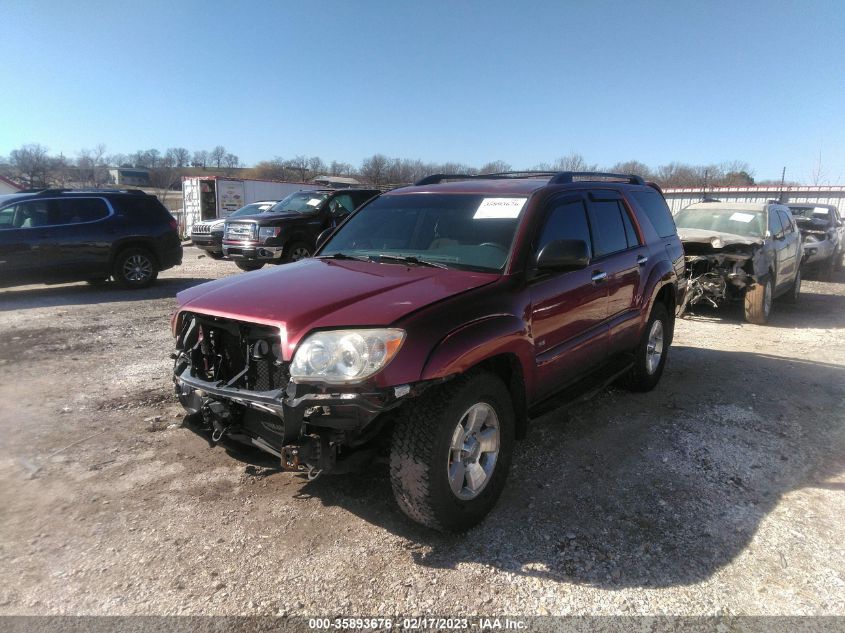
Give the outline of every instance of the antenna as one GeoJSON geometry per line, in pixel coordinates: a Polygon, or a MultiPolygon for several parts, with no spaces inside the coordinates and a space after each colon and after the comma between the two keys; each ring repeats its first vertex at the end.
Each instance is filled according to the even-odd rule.
{"type": "Polygon", "coordinates": [[[784,202],[784,197],[785,197],[783,192],[785,180],[785,176],[786,166],[784,166],[782,170],[782,176],[780,184],[779,196],[779,200],[780,202],[784,202]]]}
{"type": "Polygon", "coordinates": [[[708,199],[707,192],[708,180],[709,174],[709,170],[705,168],[704,177],[704,181],[702,195],[702,201],[706,201],[708,199]]]}

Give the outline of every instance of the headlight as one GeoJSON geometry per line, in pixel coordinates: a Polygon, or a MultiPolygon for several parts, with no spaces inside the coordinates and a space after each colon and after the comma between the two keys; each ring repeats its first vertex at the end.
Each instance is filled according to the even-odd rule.
{"type": "Polygon", "coordinates": [[[259,240],[263,241],[269,238],[276,237],[280,232],[280,227],[260,227],[259,232],[259,240]]]}
{"type": "Polygon", "coordinates": [[[309,336],[298,346],[290,367],[291,378],[298,381],[322,381],[341,384],[357,382],[373,375],[386,366],[399,350],[405,337],[405,331],[398,329],[350,329],[318,332],[309,336]]]}
{"type": "Polygon", "coordinates": [[[819,241],[817,237],[809,234],[804,237],[804,242],[807,243],[814,243],[819,241]]]}

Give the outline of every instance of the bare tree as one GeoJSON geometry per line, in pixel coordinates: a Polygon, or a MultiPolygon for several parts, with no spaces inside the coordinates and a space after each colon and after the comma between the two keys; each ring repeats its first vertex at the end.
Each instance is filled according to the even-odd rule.
{"type": "Polygon", "coordinates": [[[207,164],[209,159],[207,151],[203,150],[199,150],[194,152],[192,157],[191,164],[193,167],[206,169],[207,164]]]}
{"type": "Polygon", "coordinates": [[[20,179],[30,188],[44,187],[49,184],[51,167],[54,167],[48,154],[48,149],[40,144],[28,144],[11,152],[9,158],[10,164],[16,171],[20,179]]]}
{"type": "Polygon", "coordinates": [[[566,156],[560,157],[552,165],[554,171],[572,171],[576,172],[593,171],[597,171],[597,165],[588,163],[581,154],[573,152],[566,156]]]}
{"type": "Polygon", "coordinates": [[[384,154],[376,154],[364,160],[360,169],[361,175],[366,182],[377,185],[386,183],[387,169],[389,160],[384,154]]]}
{"type": "Polygon", "coordinates": [[[635,160],[628,160],[630,161],[618,162],[610,168],[611,173],[629,174],[641,176],[644,180],[653,180],[654,178],[651,168],[639,161],[635,160]]]}
{"type": "Polygon", "coordinates": [[[171,157],[176,167],[181,169],[182,168],[187,167],[190,161],[190,154],[189,150],[183,147],[178,147],[174,148],[169,148],[167,152],[171,157]]]}
{"type": "Polygon", "coordinates": [[[335,176],[349,176],[352,172],[352,167],[349,163],[339,162],[333,160],[330,164],[329,168],[330,175],[335,176]]]}
{"type": "Polygon", "coordinates": [[[480,168],[479,172],[483,174],[508,172],[512,170],[512,166],[506,162],[499,160],[495,160],[497,161],[492,161],[485,164],[480,168]]]}
{"type": "Polygon", "coordinates": [[[219,145],[214,147],[209,154],[208,158],[211,163],[215,165],[217,169],[220,169],[223,162],[227,153],[225,147],[219,145]]]}

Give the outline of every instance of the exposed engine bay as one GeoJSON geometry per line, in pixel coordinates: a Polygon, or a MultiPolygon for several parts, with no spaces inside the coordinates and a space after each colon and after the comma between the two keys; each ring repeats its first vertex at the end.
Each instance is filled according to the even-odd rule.
{"type": "Polygon", "coordinates": [[[696,305],[706,305],[716,307],[728,301],[740,300],[748,287],[755,285],[768,269],[766,263],[762,240],[721,233],[716,233],[693,229],[679,229],[685,252],[686,274],[688,281],[687,292],[681,309],[681,313],[696,305]]]}
{"type": "Polygon", "coordinates": [[[306,472],[312,478],[329,471],[347,472],[373,454],[369,445],[390,418],[385,413],[421,391],[426,386],[407,387],[403,390],[368,391],[363,387],[337,394],[329,387],[297,384],[289,377],[290,362],[283,359],[279,329],[273,326],[243,322],[199,313],[182,313],[178,320],[174,373],[175,390],[183,406],[215,444],[227,438],[243,444],[251,444],[279,458],[283,469],[306,472]]]}

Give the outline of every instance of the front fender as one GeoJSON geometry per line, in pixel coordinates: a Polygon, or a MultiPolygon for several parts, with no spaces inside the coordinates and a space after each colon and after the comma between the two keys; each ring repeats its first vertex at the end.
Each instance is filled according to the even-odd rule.
{"type": "Polygon", "coordinates": [[[465,325],[453,331],[439,342],[431,352],[423,368],[421,379],[425,380],[443,378],[466,371],[482,362],[495,356],[506,354],[514,355],[520,363],[527,393],[534,393],[533,346],[530,341],[526,322],[514,316],[504,314],[487,317],[465,325]]]}

